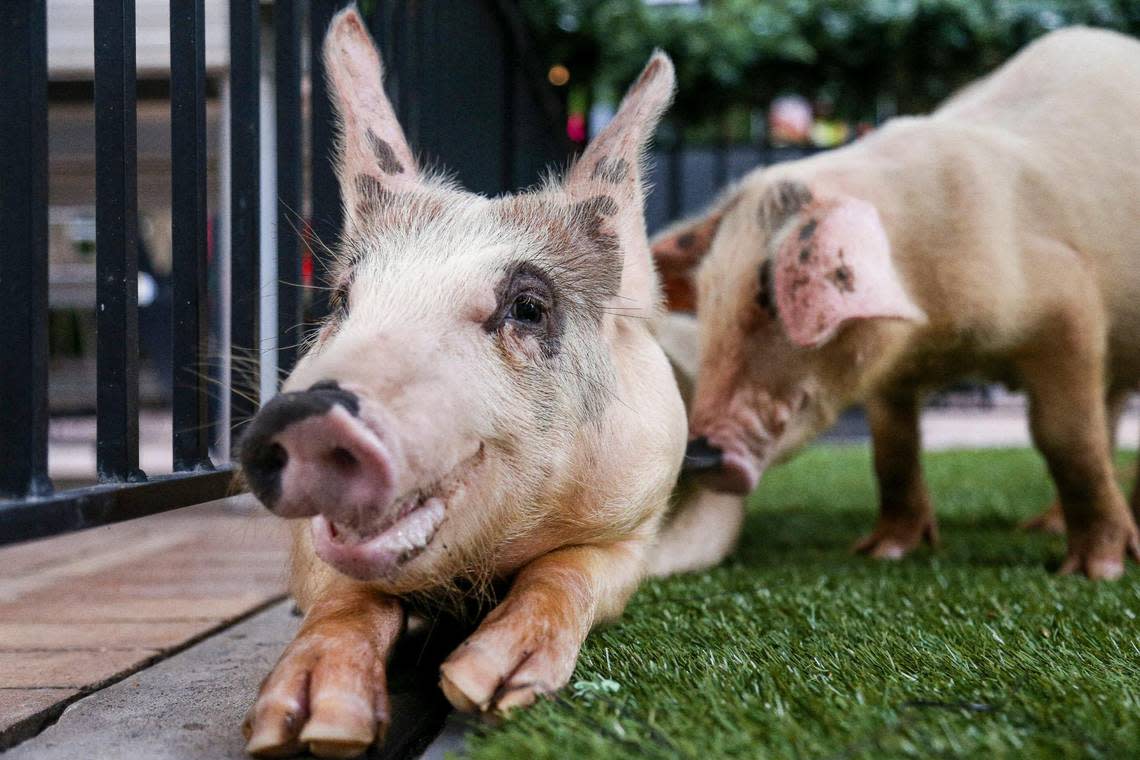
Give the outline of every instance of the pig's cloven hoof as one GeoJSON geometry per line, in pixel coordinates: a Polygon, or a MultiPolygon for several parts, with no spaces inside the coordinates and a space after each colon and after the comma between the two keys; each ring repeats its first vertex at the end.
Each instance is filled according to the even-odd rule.
{"type": "Polygon", "coordinates": [[[532,705],[539,696],[553,692],[568,683],[576,661],[579,645],[569,632],[541,631],[549,627],[529,618],[525,628],[507,616],[482,627],[453,653],[441,666],[440,687],[455,709],[466,712],[479,712],[491,720],[513,709],[532,705]]]}
{"type": "Polygon", "coordinates": [[[308,751],[320,758],[348,758],[360,756],[374,742],[382,740],[388,718],[388,700],[383,660],[366,636],[352,637],[342,632],[335,636],[322,635],[319,630],[299,637],[289,646],[262,685],[259,695],[243,724],[247,752],[257,757],[284,757],[308,751]]]}
{"type": "Polygon", "coordinates": [[[1058,572],[1062,575],[1080,573],[1092,580],[1117,580],[1123,575],[1127,556],[1140,562],[1140,535],[1130,516],[1122,524],[1118,524],[1107,518],[1084,530],[1069,532],[1069,549],[1065,560],[1058,572]]]}
{"type": "Polygon", "coordinates": [[[872,533],[856,542],[852,551],[875,559],[898,560],[903,558],[925,541],[932,547],[937,547],[939,543],[937,525],[932,514],[925,517],[913,519],[888,519],[880,517],[872,533]]]}
{"type": "Polygon", "coordinates": [[[1059,502],[1054,502],[1043,512],[1023,522],[1018,526],[1021,530],[1060,535],[1064,535],[1066,531],[1063,513],[1059,502]]]}

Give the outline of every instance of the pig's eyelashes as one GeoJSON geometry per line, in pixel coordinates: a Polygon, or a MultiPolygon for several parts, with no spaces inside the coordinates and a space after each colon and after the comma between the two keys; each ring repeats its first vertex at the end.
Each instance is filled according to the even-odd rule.
{"type": "Polygon", "coordinates": [[[561,326],[559,295],[549,275],[541,269],[529,263],[520,263],[508,269],[496,288],[497,306],[492,316],[483,323],[484,329],[489,333],[509,339],[505,345],[521,347],[525,353],[535,348],[547,359],[558,351],[561,326]],[[523,348],[524,344],[530,344],[531,349],[523,348]]]}
{"type": "Polygon", "coordinates": [[[516,297],[510,308],[509,318],[515,321],[530,325],[540,325],[546,316],[546,306],[535,298],[526,294],[516,297]]]}
{"type": "Polygon", "coordinates": [[[340,285],[334,289],[329,301],[330,311],[334,318],[339,321],[347,317],[349,304],[348,295],[348,285],[340,285]]]}

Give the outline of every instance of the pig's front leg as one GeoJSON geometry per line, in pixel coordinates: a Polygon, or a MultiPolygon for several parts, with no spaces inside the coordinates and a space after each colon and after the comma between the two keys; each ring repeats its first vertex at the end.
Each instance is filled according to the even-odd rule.
{"type": "Polygon", "coordinates": [[[874,449],[874,464],[880,499],[880,512],[873,532],[856,543],[855,550],[879,559],[899,559],[917,547],[924,540],[935,546],[938,540],[937,528],[932,506],[922,473],[920,458],[919,406],[916,396],[872,398],[866,405],[874,449]]]}
{"type": "Polygon", "coordinates": [[[258,696],[243,725],[249,754],[262,757],[282,757],[308,751],[319,757],[356,757],[381,738],[387,725],[389,706],[385,670],[388,657],[404,626],[405,614],[398,601],[345,579],[328,585],[311,606],[300,630],[263,683],[258,696]]]}
{"type": "Polygon", "coordinates": [[[533,703],[538,696],[564,687],[572,674],[581,645],[594,624],[619,615],[643,575],[644,545],[639,541],[603,546],[584,546],[559,550],[536,559],[519,572],[507,597],[441,666],[441,687],[452,704],[461,711],[501,712],[533,703]]]}

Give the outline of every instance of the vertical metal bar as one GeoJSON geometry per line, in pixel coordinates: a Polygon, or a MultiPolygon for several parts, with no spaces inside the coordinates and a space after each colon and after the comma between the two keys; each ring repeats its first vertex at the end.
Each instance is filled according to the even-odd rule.
{"type": "Polygon", "coordinates": [[[277,0],[274,6],[275,42],[277,177],[277,239],[278,307],[277,322],[278,368],[290,372],[297,358],[297,346],[302,337],[299,331],[301,323],[300,303],[301,255],[299,230],[302,224],[302,117],[300,93],[302,72],[301,41],[305,0],[277,0]]]}
{"type": "Polygon", "coordinates": [[[515,74],[519,67],[519,57],[514,38],[507,27],[503,29],[503,60],[499,75],[502,81],[503,91],[501,110],[498,116],[502,131],[500,192],[512,192],[516,190],[515,179],[516,140],[515,129],[515,74]]]}
{"type": "Polygon", "coordinates": [[[259,77],[260,57],[259,0],[230,0],[231,184],[231,402],[231,426],[233,441],[237,441],[241,430],[256,411],[260,379],[258,370],[260,283],[259,221],[260,160],[259,139],[259,77]]]}
{"type": "Polygon", "coordinates": [[[313,288],[309,312],[310,329],[328,313],[328,293],[323,286],[327,285],[329,258],[324,246],[332,246],[340,233],[342,212],[339,187],[335,173],[333,150],[336,132],[334,112],[326,84],[324,67],[321,53],[324,36],[332,17],[344,3],[339,0],[311,0],[310,35],[312,55],[311,76],[312,107],[311,146],[311,161],[312,233],[314,237],[313,288]]]}
{"type": "Polygon", "coordinates": [[[39,0],[8,0],[0,5],[0,133],[5,141],[0,156],[0,289],[3,317],[0,321],[0,343],[6,353],[0,364],[0,394],[4,407],[4,423],[0,427],[0,498],[48,494],[52,488],[47,475],[48,403],[48,197],[46,4],[39,0]]]}
{"type": "Polygon", "coordinates": [[[173,317],[173,461],[176,472],[210,465],[208,450],[210,437],[208,418],[207,369],[202,359],[207,340],[207,209],[206,186],[207,173],[204,0],[171,0],[171,84],[173,317]]]}
{"type": "Polygon", "coordinates": [[[96,307],[98,380],[97,397],[97,470],[101,481],[139,480],[144,477],[138,470],[137,188],[136,183],[137,145],[135,102],[135,0],[101,0],[94,7],[96,148],[96,307]]]}

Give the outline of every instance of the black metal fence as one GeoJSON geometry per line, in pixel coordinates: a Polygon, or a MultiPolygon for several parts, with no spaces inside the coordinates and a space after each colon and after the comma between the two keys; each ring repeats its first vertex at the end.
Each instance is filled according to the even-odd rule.
{"type": "Polygon", "coordinates": [[[677,219],[699,212],[716,197],[725,186],[759,167],[806,157],[819,152],[820,148],[805,146],[771,146],[764,143],[749,144],[695,145],[679,143],[670,146],[657,148],[650,155],[646,181],[651,188],[646,200],[646,222],[650,235],[677,219]]]}
{"type": "MultiPolygon", "coordinates": [[[[340,199],[330,158],[335,129],[319,56],[304,57],[305,50],[319,51],[325,28],[344,0],[279,0],[267,9],[257,0],[231,0],[229,14],[230,304],[228,325],[209,325],[205,20],[204,0],[170,0],[170,66],[172,233],[173,474],[150,477],[139,469],[138,199],[136,189],[136,133],[135,0],[93,0],[95,53],[96,221],[97,431],[97,485],[56,492],[48,473],[48,115],[47,14],[44,0],[4,0],[0,5],[0,198],[0,407],[0,545],[133,518],[220,498],[234,489],[233,465],[211,460],[212,427],[207,376],[207,336],[227,332],[230,346],[259,347],[261,255],[277,256],[277,366],[287,370],[296,359],[297,327],[324,314],[323,288],[300,291],[303,242],[295,210],[308,207],[311,232],[319,240],[335,241],[340,225],[340,199]],[[277,190],[276,251],[260,251],[260,131],[275,129],[277,190]],[[276,123],[262,124],[259,110],[262,32],[273,25],[276,123]],[[307,140],[303,88],[306,75],[311,85],[307,140]]],[[[445,0],[382,2],[369,20],[388,65],[388,87],[413,145],[429,158],[442,157],[465,184],[476,191],[499,192],[535,182],[543,165],[566,156],[557,103],[542,86],[513,7],[505,1],[455,3],[445,0]]],[[[257,407],[257,350],[230,367],[228,406],[234,434],[257,407]]],[[[323,259],[314,257],[314,282],[321,282],[323,259]]]]}

